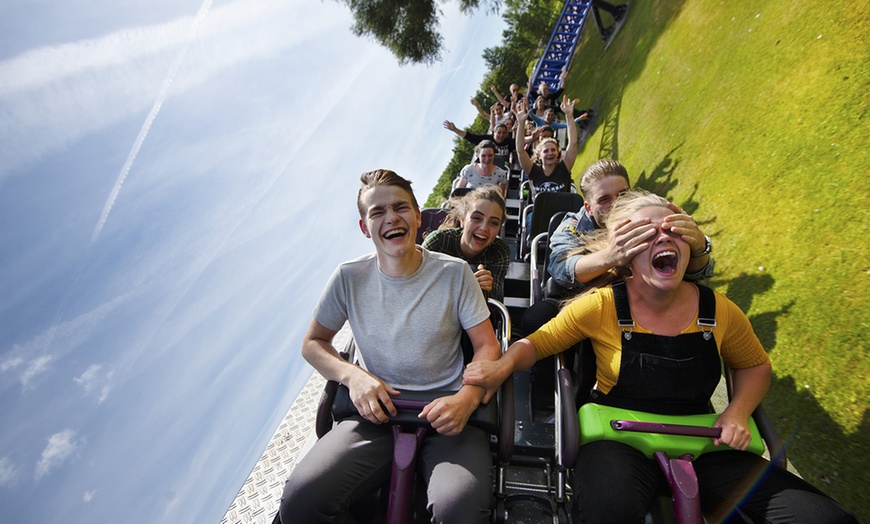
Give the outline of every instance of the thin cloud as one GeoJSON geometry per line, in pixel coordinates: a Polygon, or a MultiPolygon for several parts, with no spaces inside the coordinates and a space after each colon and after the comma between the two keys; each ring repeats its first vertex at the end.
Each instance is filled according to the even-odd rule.
{"type": "Polygon", "coordinates": [[[66,429],[51,436],[46,447],[42,452],[42,456],[35,468],[35,480],[39,481],[44,476],[54,469],[60,466],[77,452],[85,443],[84,439],[75,442],[76,431],[70,429],[66,429]]]}
{"type": "Polygon", "coordinates": [[[92,501],[98,490],[90,490],[92,491],[88,491],[83,494],[83,502],[88,503],[92,501]]]}
{"type": "Polygon", "coordinates": [[[0,366],[0,371],[4,372],[15,369],[19,367],[25,363],[24,359],[20,357],[10,357],[5,360],[0,366]]]}
{"type": "Polygon", "coordinates": [[[85,392],[91,392],[95,387],[95,383],[98,379],[99,372],[102,367],[100,364],[91,364],[79,377],[75,377],[73,380],[84,388],[85,392]]]}
{"type": "Polygon", "coordinates": [[[14,465],[8,457],[0,457],[0,487],[11,487],[15,485],[20,477],[20,468],[14,465]]]}
{"type": "MultiPolygon", "coordinates": [[[[31,164],[46,155],[69,146],[86,135],[138,115],[154,105],[156,95],[161,92],[168,71],[184,47],[190,43],[190,35],[199,15],[157,25],[123,30],[103,37],[36,49],[0,63],[0,179],[31,164]]],[[[186,92],[209,81],[221,72],[241,64],[303,46],[312,35],[333,30],[338,22],[325,17],[291,32],[287,30],[286,19],[304,19],[323,7],[275,1],[251,3],[238,1],[210,11],[182,72],[172,84],[171,96],[186,92]]]]}
{"type": "Polygon", "coordinates": [[[73,381],[81,386],[87,395],[98,391],[98,403],[101,404],[106,400],[111,389],[109,384],[114,373],[113,371],[105,372],[101,372],[104,367],[100,364],[92,364],[79,376],[73,378],[73,381]]]}
{"type": "Polygon", "coordinates": [[[20,376],[20,380],[23,387],[26,389],[30,386],[31,381],[35,378],[48,370],[49,364],[54,358],[50,355],[43,355],[29,362],[20,376]]]}
{"type": "Polygon", "coordinates": [[[34,387],[33,380],[48,370],[52,361],[63,359],[68,353],[85,342],[105,321],[117,308],[130,300],[136,294],[134,290],[103,303],[91,310],[84,312],[69,320],[56,323],[25,342],[13,345],[0,367],[3,372],[14,371],[18,373],[17,378],[25,390],[34,387]],[[47,353],[50,346],[52,353],[47,353]]]}

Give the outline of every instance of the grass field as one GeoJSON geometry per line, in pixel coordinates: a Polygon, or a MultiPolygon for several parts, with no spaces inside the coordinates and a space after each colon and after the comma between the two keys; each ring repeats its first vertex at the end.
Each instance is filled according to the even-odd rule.
{"type": "Polygon", "coordinates": [[[803,476],[857,512],[861,521],[870,521],[870,437],[867,412],[870,383],[868,300],[870,261],[867,236],[870,199],[870,134],[867,117],[870,87],[870,2],[671,0],[633,0],[624,26],[607,50],[590,22],[569,73],[566,92],[585,107],[601,100],[594,131],[581,147],[574,171],[575,180],[596,158],[614,157],[628,167],[634,184],[668,196],[691,213],[713,239],[717,272],[710,285],[725,293],[745,311],[774,363],[774,380],[765,404],[789,443],[789,457],[803,476]]]}

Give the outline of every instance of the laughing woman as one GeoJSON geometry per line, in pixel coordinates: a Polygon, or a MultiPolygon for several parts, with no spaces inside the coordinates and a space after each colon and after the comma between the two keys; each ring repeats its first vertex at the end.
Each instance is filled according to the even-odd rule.
{"type": "Polygon", "coordinates": [[[489,185],[494,185],[498,187],[503,198],[506,194],[508,181],[507,171],[495,164],[495,158],[498,148],[492,140],[483,140],[475,147],[475,156],[479,161],[470,163],[462,169],[456,182],[456,188],[474,188],[489,185]]]}
{"type": "MultiPolygon", "coordinates": [[[[730,519],[734,507],[753,522],[826,523],[856,521],[844,508],[795,475],[775,467],[757,455],[746,451],[751,439],[748,419],[768,391],[772,364],[743,312],[723,295],[683,279],[691,254],[687,240],[670,229],[669,218],[674,213],[664,198],[639,190],[630,190],[615,200],[600,236],[611,237],[628,221],[653,232],[649,239],[633,247],[623,273],[629,276],[574,299],[553,319],[536,332],[513,344],[500,360],[469,364],[463,383],[486,387],[488,397],[510,373],[531,367],[537,360],[563,351],[589,338],[597,361],[597,383],[588,400],[607,406],[670,415],[708,414],[710,399],[720,379],[720,356],[733,370],[733,395],[727,408],[719,415],[714,425],[723,431],[713,444],[731,449],[701,455],[692,463],[698,476],[701,504],[712,523],[730,519]]],[[[613,440],[598,440],[581,446],[575,469],[574,522],[643,523],[658,488],[666,482],[655,461],[629,445],[613,440]]],[[[587,246],[591,249],[608,238],[594,238],[587,246]]]]}
{"type": "Polygon", "coordinates": [[[475,189],[457,201],[449,216],[445,221],[446,225],[459,223],[459,227],[448,227],[436,230],[428,235],[422,244],[424,248],[463,259],[470,264],[477,280],[486,297],[502,301],[504,297],[504,282],[511,256],[509,247],[498,235],[505,216],[505,202],[501,191],[497,186],[487,185],[475,189]]]}

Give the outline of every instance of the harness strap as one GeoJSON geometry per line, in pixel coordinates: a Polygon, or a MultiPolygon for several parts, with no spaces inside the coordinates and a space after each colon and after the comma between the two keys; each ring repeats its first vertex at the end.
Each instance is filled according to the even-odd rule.
{"type": "MultiPolygon", "coordinates": [[[[712,328],[716,327],[715,310],[715,296],[712,290],[704,285],[696,284],[699,291],[699,303],[698,324],[704,335],[705,340],[709,340],[712,335],[712,328]]],[[[618,324],[627,340],[631,340],[631,331],[635,327],[635,323],[632,318],[624,280],[619,280],[611,285],[613,292],[618,324]]]]}
{"type": "Polygon", "coordinates": [[[716,327],[715,310],[715,295],[711,289],[700,284],[696,284],[699,291],[699,303],[698,324],[701,329],[705,340],[709,340],[712,336],[712,329],[716,327]]]}
{"type": "Polygon", "coordinates": [[[611,285],[614,296],[615,305],[618,321],[618,325],[621,329],[626,340],[630,340],[632,336],[632,329],[636,326],[631,316],[624,279],[615,282],[611,285]]]}

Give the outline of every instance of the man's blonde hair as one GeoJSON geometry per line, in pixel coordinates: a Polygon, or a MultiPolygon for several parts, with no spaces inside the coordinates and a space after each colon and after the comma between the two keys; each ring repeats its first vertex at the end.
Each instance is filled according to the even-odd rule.
{"type": "Polygon", "coordinates": [[[366,191],[382,185],[387,186],[397,186],[406,191],[409,195],[415,211],[419,211],[419,206],[415,196],[411,187],[411,181],[401,177],[393,171],[384,169],[379,169],[364,173],[360,176],[361,186],[358,193],[357,201],[359,213],[361,218],[365,218],[366,210],[363,206],[362,201],[362,194],[366,191]]]}

